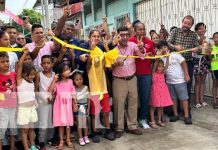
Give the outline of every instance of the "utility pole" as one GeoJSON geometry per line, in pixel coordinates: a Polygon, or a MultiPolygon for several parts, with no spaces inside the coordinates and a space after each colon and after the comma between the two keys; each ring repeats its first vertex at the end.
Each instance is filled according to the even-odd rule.
{"type": "Polygon", "coordinates": [[[43,0],[44,2],[45,18],[45,29],[50,29],[51,28],[50,19],[49,13],[48,2],[49,4],[48,0],[43,0]]]}
{"type": "Polygon", "coordinates": [[[45,19],[46,21],[45,16],[44,5],[43,0],[41,0],[41,9],[42,13],[41,11],[42,15],[42,18],[41,23],[43,26],[44,28],[45,26],[45,19]]]}

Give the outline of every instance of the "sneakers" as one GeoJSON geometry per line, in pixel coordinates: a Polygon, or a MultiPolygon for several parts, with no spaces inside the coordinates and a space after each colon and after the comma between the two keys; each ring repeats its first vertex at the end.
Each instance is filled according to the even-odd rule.
{"type": "Polygon", "coordinates": [[[174,116],[170,118],[170,122],[175,122],[179,120],[179,116],[174,116]]]}
{"type": "Polygon", "coordinates": [[[100,143],[100,139],[97,133],[95,131],[93,134],[92,141],[95,143],[100,143]]]}
{"type": "Polygon", "coordinates": [[[39,145],[40,149],[38,150],[46,150],[45,144],[42,142],[43,143],[39,143],[39,145]]]}
{"type": "Polygon", "coordinates": [[[88,143],[89,145],[90,141],[88,137],[87,135],[85,138],[84,136],[84,141],[87,145],[88,143]]]}
{"type": "Polygon", "coordinates": [[[40,150],[38,149],[33,145],[28,149],[31,150],[40,150]]]}
{"type": "Polygon", "coordinates": [[[146,123],[146,120],[140,120],[139,122],[140,126],[144,129],[147,129],[151,127],[146,123]]]}
{"type": "Polygon", "coordinates": [[[115,136],[113,132],[109,129],[106,129],[106,133],[104,134],[104,138],[109,139],[107,140],[114,141],[115,140],[115,136]]]}
{"type": "Polygon", "coordinates": [[[192,123],[192,122],[191,118],[186,118],[185,117],[184,122],[186,125],[191,125],[192,123]]]}
{"type": "Polygon", "coordinates": [[[79,138],[79,143],[82,147],[83,146],[87,143],[85,143],[83,138],[79,138]]]}

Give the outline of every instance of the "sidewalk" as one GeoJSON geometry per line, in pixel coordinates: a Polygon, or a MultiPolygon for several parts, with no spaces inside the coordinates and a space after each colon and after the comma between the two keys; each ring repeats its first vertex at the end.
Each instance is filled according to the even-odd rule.
{"type": "MultiPolygon", "coordinates": [[[[184,124],[183,120],[173,123],[168,123],[166,128],[152,129],[143,130],[143,136],[136,136],[125,133],[121,138],[116,140],[112,142],[105,139],[101,137],[101,141],[99,144],[91,143],[85,146],[80,146],[76,143],[76,150],[164,150],[206,150],[204,149],[213,150],[218,150],[218,143],[217,139],[218,135],[218,109],[212,109],[212,99],[206,98],[210,106],[208,107],[198,109],[192,108],[193,125],[188,126],[184,124]]],[[[48,148],[48,150],[54,150],[57,148],[48,148]]],[[[69,150],[68,147],[64,149],[69,150]]]]}

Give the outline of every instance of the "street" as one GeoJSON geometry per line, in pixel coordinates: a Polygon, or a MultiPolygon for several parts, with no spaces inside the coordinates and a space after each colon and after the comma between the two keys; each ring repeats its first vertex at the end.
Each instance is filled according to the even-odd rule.
{"type": "MultiPolygon", "coordinates": [[[[120,139],[116,139],[115,141],[111,142],[101,137],[101,141],[99,144],[91,143],[84,146],[80,146],[76,142],[76,150],[163,150],[161,149],[168,150],[218,150],[218,143],[217,139],[218,135],[218,111],[212,108],[212,98],[206,98],[211,106],[203,108],[197,109],[192,107],[193,125],[188,126],[184,125],[183,120],[173,123],[168,123],[166,128],[160,127],[157,129],[149,129],[145,130],[141,129],[143,132],[143,136],[136,136],[125,133],[120,139]]],[[[54,150],[57,148],[48,148],[48,150],[54,150]]],[[[65,147],[65,150],[67,150],[70,148],[65,147]]]]}

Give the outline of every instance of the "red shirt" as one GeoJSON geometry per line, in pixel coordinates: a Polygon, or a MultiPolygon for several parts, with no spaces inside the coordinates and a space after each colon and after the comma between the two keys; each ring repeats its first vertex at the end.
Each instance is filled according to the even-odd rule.
{"type": "Polygon", "coordinates": [[[16,73],[12,72],[11,71],[8,75],[0,74],[0,108],[16,108],[17,104],[16,89],[16,82],[15,77],[16,79],[16,73]]]}
{"type": "MultiPolygon", "coordinates": [[[[135,62],[136,64],[136,75],[141,75],[150,74],[152,73],[151,68],[151,61],[148,59],[143,59],[145,60],[138,58],[137,58],[135,62]]],[[[153,42],[145,37],[143,38],[144,48],[146,49],[146,53],[152,52],[150,53],[154,54],[154,47],[153,42]]],[[[133,42],[137,44],[137,38],[134,36],[133,36],[129,38],[129,42],[133,42]]]]}

